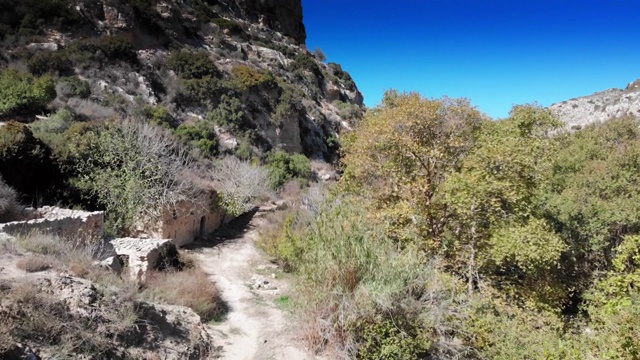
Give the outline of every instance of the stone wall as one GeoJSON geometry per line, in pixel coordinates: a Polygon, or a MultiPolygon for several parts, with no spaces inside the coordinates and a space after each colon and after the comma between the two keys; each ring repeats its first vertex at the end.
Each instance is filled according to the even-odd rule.
{"type": "Polygon", "coordinates": [[[150,238],[172,239],[172,243],[176,246],[180,247],[192,242],[199,237],[204,237],[211,233],[220,227],[225,220],[226,212],[221,207],[217,205],[217,195],[213,190],[209,193],[191,201],[182,201],[174,206],[163,209],[160,220],[154,221],[140,218],[135,226],[132,236],[144,238],[150,238]]]}
{"type": "Polygon", "coordinates": [[[17,221],[0,224],[0,232],[4,232],[14,236],[24,235],[33,232],[40,232],[52,234],[67,238],[71,238],[85,240],[92,238],[102,238],[104,229],[104,212],[91,212],[58,208],[56,207],[45,206],[38,209],[26,212],[27,217],[21,221],[17,221]]]}
{"type": "Polygon", "coordinates": [[[176,246],[182,246],[191,242],[197,238],[206,236],[216,230],[223,222],[225,215],[225,211],[217,205],[216,196],[214,192],[194,202],[181,202],[172,208],[168,208],[163,211],[160,234],[158,234],[160,238],[170,238],[176,246]]]}

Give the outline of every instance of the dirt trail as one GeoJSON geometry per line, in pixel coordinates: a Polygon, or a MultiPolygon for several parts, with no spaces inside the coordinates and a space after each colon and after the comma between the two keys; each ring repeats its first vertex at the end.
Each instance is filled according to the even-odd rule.
{"type": "Polygon", "coordinates": [[[256,247],[257,229],[266,221],[260,211],[254,214],[248,214],[231,223],[224,230],[217,232],[214,244],[202,245],[194,251],[203,268],[209,275],[212,281],[216,282],[222,293],[222,297],[230,309],[224,320],[212,326],[215,336],[220,339],[221,351],[220,358],[237,360],[262,359],[318,359],[306,350],[302,344],[289,313],[284,311],[275,304],[279,301],[285,302],[282,296],[288,295],[288,285],[286,279],[282,279],[282,272],[269,262],[267,258],[256,247]]]}

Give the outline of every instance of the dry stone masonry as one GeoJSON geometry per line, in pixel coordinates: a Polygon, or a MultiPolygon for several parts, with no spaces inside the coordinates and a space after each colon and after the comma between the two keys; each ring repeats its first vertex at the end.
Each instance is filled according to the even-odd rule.
{"type": "Polygon", "coordinates": [[[126,257],[128,262],[128,270],[129,276],[133,279],[141,282],[145,280],[146,273],[161,266],[163,262],[169,261],[177,255],[177,250],[171,239],[152,239],[130,238],[121,238],[110,241],[117,255],[126,257]]]}
{"type": "Polygon", "coordinates": [[[83,240],[87,240],[95,238],[102,238],[104,229],[104,212],[91,212],[58,208],[49,206],[45,206],[38,209],[29,209],[24,212],[25,215],[23,220],[0,224],[0,231],[15,236],[28,234],[34,232],[38,232],[54,234],[62,237],[83,240]]]}

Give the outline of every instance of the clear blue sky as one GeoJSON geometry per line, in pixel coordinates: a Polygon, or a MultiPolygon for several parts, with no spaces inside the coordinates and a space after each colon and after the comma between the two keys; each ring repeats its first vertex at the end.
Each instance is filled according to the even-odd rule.
{"type": "Polygon", "coordinates": [[[630,82],[640,77],[640,0],[385,0],[303,0],[304,20],[308,36],[307,47],[311,50],[320,47],[330,61],[340,63],[352,76],[364,95],[366,106],[376,106],[387,88],[418,92],[428,97],[467,97],[482,111],[495,118],[506,117],[512,105],[536,102],[545,105],[615,87],[623,88],[630,82]]]}

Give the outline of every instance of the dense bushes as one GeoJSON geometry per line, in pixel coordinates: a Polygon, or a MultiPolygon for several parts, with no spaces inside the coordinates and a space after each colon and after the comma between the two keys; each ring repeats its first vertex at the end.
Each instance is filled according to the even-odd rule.
{"type": "MultiPolygon", "coordinates": [[[[637,223],[640,139],[637,120],[625,119],[589,126],[575,133],[558,133],[559,123],[548,110],[533,105],[515,106],[507,119],[489,123],[465,100],[446,99],[430,100],[417,95],[388,92],[381,106],[370,111],[346,141],[343,160],[345,172],[336,197],[322,210],[285,211],[262,236],[262,247],[302,280],[298,292],[298,312],[309,326],[305,333],[311,347],[330,352],[330,356],[365,359],[463,358],[474,359],[633,359],[638,357],[640,295],[636,289],[640,279],[640,229],[637,223]]],[[[288,166],[282,154],[272,155],[272,174],[283,174],[288,166]]],[[[299,209],[318,209],[306,203],[299,209]]]]}
{"type": "Polygon", "coordinates": [[[192,182],[199,172],[197,163],[186,151],[176,144],[172,136],[163,129],[155,126],[124,121],[110,124],[96,132],[90,131],[76,140],[85,141],[84,148],[78,148],[78,162],[76,166],[79,176],[75,185],[98,200],[99,204],[108,211],[108,231],[113,234],[127,233],[136,219],[142,217],[156,220],[164,207],[173,205],[182,200],[194,198],[200,189],[192,182]]]}
{"type": "Polygon", "coordinates": [[[297,70],[308,71],[312,73],[317,76],[323,75],[321,70],[319,66],[314,57],[306,53],[302,52],[297,54],[291,66],[293,70],[297,70]]]}
{"type": "Polygon", "coordinates": [[[185,79],[201,79],[207,77],[216,78],[221,74],[213,62],[205,52],[199,52],[179,51],[172,53],[168,61],[169,68],[177,73],[181,77],[185,79]]]}
{"type": "Polygon", "coordinates": [[[21,209],[18,193],[14,189],[7,185],[0,176],[0,223],[8,222],[12,221],[17,220],[21,209]]]}
{"type": "Polygon", "coordinates": [[[8,69],[0,72],[0,117],[14,115],[19,115],[36,113],[43,109],[46,104],[53,100],[56,96],[55,84],[51,76],[35,77],[27,73],[21,72],[15,69],[8,69]]]}
{"type": "Polygon", "coordinates": [[[182,124],[176,129],[176,133],[181,140],[189,144],[194,148],[198,149],[202,155],[209,157],[217,156],[218,150],[218,138],[211,124],[205,121],[200,121],[192,125],[182,124]]]}
{"type": "Polygon", "coordinates": [[[270,71],[257,70],[245,65],[240,65],[232,69],[233,78],[233,82],[236,88],[243,91],[256,87],[263,86],[267,88],[273,88],[277,86],[277,83],[273,75],[270,71]]]}
{"type": "Polygon", "coordinates": [[[301,154],[289,154],[283,151],[279,150],[271,152],[267,155],[266,162],[270,177],[272,187],[275,189],[282,187],[286,182],[292,179],[305,183],[311,178],[312,174],[310,162],[308,158],[301,154]]]}
{"type": "Polygon", "coordinates": [[[30,72],[38,76],[41,76],[47,73],[50,73],[62,75],[68,75],[74,71],[71,62],[64,52],[56,51],[45,51],[36,54],[29,58],[27,62],[27,66],[30,72]]]}
{"type": "Polygon", "coordinates": [[[26,125],[15,122],[9,122],[0,128],[0,174],[8,184],[24,196],[24,201],[29,204],[36,204],[42,201],[51,201],[54,197],[58,184],[61,179],[60,172],[52,156],[50,148],[40,140],[34,137],[31,131],[26,125]]]}
{"type": "Polygon", "coordinates": [[[67,57],[75,64],[83,66],[89,66],[97,64],[105,65],[107,62],[120,61],[134,65],[138,64],[137,52],[132,42],[126,38],[117,36],[105,36],[97,38],[92,38],[81,40],[77,40],[71,43],[64,51],[67,57]]]}
{"type": "Polygon", "coordinates": [[[27,0],[23,1],[1,0],[0,6],[3,10],[3,23],[7,25],[0,33],[1,38],[18,33],[25,36],[44,34],[45,30],[52,28],[64,31],[68,31],[76,29],[84,24],[82,17],[72,8],[67,0],[27,0]]]}

